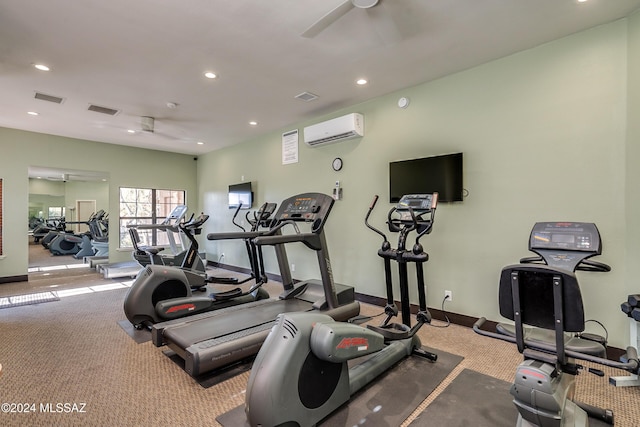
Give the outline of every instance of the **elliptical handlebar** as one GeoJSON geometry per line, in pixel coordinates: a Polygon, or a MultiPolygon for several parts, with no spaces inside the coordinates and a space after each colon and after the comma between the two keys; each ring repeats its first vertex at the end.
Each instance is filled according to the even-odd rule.
{"type": "Polygon", "coordinates": [[[433,194],[419,195],[405,195],[396,206],[389,211],[387,223],[391,232],[400,232],[406,235],[412,231],[416,231],[415,249],[421,252],[419,241],[422,236],[431,232],[435,218],[435,214],[438,200],[438,192],[431,193],[433,194]],[[393,218],[394,212],[399,212],[400,217],[393,218]],[[422,217],[427,214],[431,214],[428,220],[422,217]]]}
{"type": "Polygon", "coordinates": [[[235,226],[239,228],[244,232],[246,232],[245,228],[236,222],[236,219],[239,212],[242,207],[242,202],[239,202],[237,207],[232,218],[232,222],[235,226]]]}
{"type": "Polygon", "coordinates": [[[416,227],[416,220],[415,215],[411,207],[407,207],[412,218],[412,223],[407,223],[398,218],[392,218],[393,214],[398,210],[396,205],[388,212],[387,219],[388,217],[387,223],[390,231],[395,232],[399,232],[404,229],[406,232],[413,231],[416,227]]]}
{"type": "Polygon", "coordinates": [[[195,213],[191,213],[190,219],[182,223],[178,224],[179,228],[184,231],[198,229],[209,219],[209,215],[202,213],[197,217],[195,217],[195,213]]]}
{"type": "Polygon", "coordinates": [[[248,223],[251,224],[251,231],[257,231],[261,225],[266,226],[269,224],[264,224],[271,215],[275,207],[273,209],[269,210],[270,205],[276,205],[265,202],[259,209],[252,212],[253,219],[250,218],[250,212],[245,213],[245,217],[248,223]]]}
{"type": "Polygon", "coordinates": [[[365,217],[365,225],[370,229],[381,236],[383,239],[383,244],[384,246],[384,242],[388,243],[388,240],[385,234],[381,231],[369,224],[368,220],[378,200],[379,196],[375,195],[368,209],[367,213],[365,217]]]}

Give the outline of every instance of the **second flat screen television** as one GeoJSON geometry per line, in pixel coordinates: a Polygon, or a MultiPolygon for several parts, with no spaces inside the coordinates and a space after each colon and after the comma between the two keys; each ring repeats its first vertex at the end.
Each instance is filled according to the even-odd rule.
{"type": "Polygon", "coordinates": [[[229,185],[228,195],[229,209],[237,209],[240,202],[242,205],[241,209],[250,209],[252,205],[253,194],[252,189],[251,182],[229,185]]]}
{"type": "Polygon", "coordinates": [[[463,201],[463,153],[454,153],[408,160],[390,162],[389,167],[390,191],[390,203],[397,203],[404,194],[427,194],[435,192],[439,193],[439,201],[446,202],[463,201]]]}

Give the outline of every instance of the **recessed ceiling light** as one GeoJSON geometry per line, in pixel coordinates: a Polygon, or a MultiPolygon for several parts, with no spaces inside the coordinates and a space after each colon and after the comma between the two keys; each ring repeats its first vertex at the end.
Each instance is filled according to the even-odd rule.
{"type": "Polygon", "coordinates": [[[204,145],[204,142],[200,141],[197,141],[197,145],[204,145]]]}
{"type": "Polygon", "coordinates": [[[369,82],[365,79],[363,78],[359,78],[361,79],[356,80],[356,84],[360,85],[364,85],[368,83],[369,82]]]}
{"type": "Polygon", "coordinates": [[[40,114],[37,112],[33,111],[29,111],[27,114],[34,116],[38,116],[40,114]]]}
{"type": "Polygon", "coordinates": [[[47,66],[43,64],[34,64],[34,67],[39,70],[44,71],[50,71],[50,68],[47,66]]]}
{"type": "Polygon", "coordinates": [[[135,134],[136,132],[135,130],[129,129],[126,131],[131,134],[135,134]]]}
{"type": "Polygon", "coordinates": [[[210,79],[214,79],[218,77],[217,76],[215,73],[211,72],[205,72],[204,76],[210,79]]]}
{"type": "Polygon", "coordinates": [[[579,3],[585,2],[588,0],[577,0],[579,3]]]}
{"type": "Polygon", "coordinates": [[[257,126],[258,124],[259,123],[255,121],[251,121],[248,123],[252,126],[257,126]]]}

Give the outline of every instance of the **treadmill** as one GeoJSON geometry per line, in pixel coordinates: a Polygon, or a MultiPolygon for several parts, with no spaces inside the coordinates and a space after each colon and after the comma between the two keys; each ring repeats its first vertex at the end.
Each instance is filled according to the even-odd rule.
{"type": "MultiPolygon", "coordinates": [[[[185,361],[185,372],[194,377],[245,360],[256,355],[271,329],[275,324],[277,315],[287,312],[317,311],[328,315],[338,321],[345,321],[359,314],[360,310],[359,302],[355,300],[355,292],[353,287],[334,283],[324,230],[324,226],[333,206],[334,198],[321,193],[305,193],[290,197],[281,203],[270,230],[253,239],[256,246],[269,245],[276,247],[284,291],[278,298],[268,299],[154,324],[152,328],[152,341],[158,347],[166,345],[185,361]],[[316,252],[321,279],[293,283],[284,245],[299,242],[316,252]],[[310,229],[302,233],[298,227],[303,224],[310,229]],[[283,230],[292,228],[293,232],[284,234],[283,230]]],[[[209,233],[207,240],[228,239],[227,233],[209,233]]]]}

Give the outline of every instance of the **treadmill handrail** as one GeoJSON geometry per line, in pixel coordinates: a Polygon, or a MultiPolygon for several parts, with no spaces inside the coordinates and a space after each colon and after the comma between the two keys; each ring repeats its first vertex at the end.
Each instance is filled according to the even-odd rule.
{"type": "Polygon", "coordinates": [[[272,236],[260,236],[253,239],[253,243],[258,246],[283,244],[297,242],[301,242],[311,249],[318,251],[322,249],[321,239],[317,233],[301,233],[299,234],[280,235],[272,236]]]}
{"type": "Polygon", "coordinates": [[[296,234],[300,234],[300,231],[295,221],[291,220],[287,220],[279,223],[271,228],[262,235],[268,236],[275,235],[281,232],[280,230],[286,226],[287,225],[291,225],[293,226],[296,233],[296,234]]]}
{"type": "Polygon", "coordinates": [[[319,236],[315,233],[301,233],[299,234],[275,235],[276,236],[264,235],[258,236],[254,239],[254,243],[258,245],[274,245],[283,243],[296,242],[300,242],[309,241],[319,236]]]}
{"type": "Polygon", "coordinates": [[[211,233],[207,234],[207,240],[225,240],[248,239],[255,238],[263,234],[266,231],[247,231],[243,232],[237,231],[231,232],[221,232],[211,233]]]}

